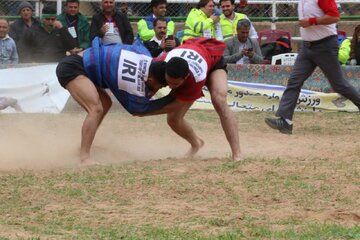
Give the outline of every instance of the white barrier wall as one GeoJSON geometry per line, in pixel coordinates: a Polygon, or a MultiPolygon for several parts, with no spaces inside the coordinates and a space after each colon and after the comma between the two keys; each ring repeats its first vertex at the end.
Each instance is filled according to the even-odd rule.
{"type": "MultiPolygon", "coordinates": [[[[0,113],[14,113],[18,112],[35,113],[60,113],[64,108],[69,98],[69,93],[59,85],[55,72],[56,68],[56,64],[49,64],[29,67],[0,69],[0,113]]],[[[253,83],[248,83],[229,80],[228,104],[233,111],[268,111],[272,112],[277,110],[279,102],[285,87],[271,84],[253,83]]],[[[335,93],[329,93],[317,92],[303,89],[299,97],[296,111],[310,111],[314,112],[323,111],[344,111],[351,112],[358,111],[357,107],[348,100],[335,93]]],[[[192,109],[213,109],[209,93],[205,87],[203,90],[205,96],[197,100],[192,107],[192,109]]],[[[170,91],[167,87],[159,91],[157,96],[164,96],[170,91]]]]}
{"type": "Polygon", "coordinates": [[[64,107],[69,97],[69,93],[59,85],[55,72],[57,64],[48,64],[50,65],[45,65],[29,67],[15,68],[0,69],[0,113],[13,113],[17,112],[36,113],[60,113],[64,107]]]}

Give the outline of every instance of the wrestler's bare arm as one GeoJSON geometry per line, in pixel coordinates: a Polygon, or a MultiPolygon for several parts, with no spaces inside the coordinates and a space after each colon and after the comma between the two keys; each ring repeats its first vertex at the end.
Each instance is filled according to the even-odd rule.
{"type": "Polygon", "coordinates": [[[177,99],[166,105],[160,109],[151,112],[141,113],[135,113],[132,115],[141,117],[148,116],[157,115],[170,113],[175,111],[181,107],[186,104],[189,104],[189,102],[185,102],[178,99],[177,99]]]}

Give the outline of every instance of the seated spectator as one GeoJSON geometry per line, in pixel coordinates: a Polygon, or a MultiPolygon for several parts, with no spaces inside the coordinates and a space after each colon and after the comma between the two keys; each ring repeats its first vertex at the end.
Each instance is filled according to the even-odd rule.
{"type": "Polygon", "coordinates": [[[348,62],[350,56],[351,42],[351,41],[344,36],[340,35],[338,35],[339,49],[338,57],[339,61],[342,65],[346,65],[348,62]]]}
{"type": "Polygon", "coordinates": [[[120,4],[120,12],[124,14],[125,15],[129,16],[133,16],[134,15],[133,11],[131,7],[129,7],[129,5],[127,1],[122,1],[120,4]]]}
{"type": "Polygon", "coordinates": [[[226,48],[224,52],[224,59],[226,63],[247,64],[259,64],[263,63],[263,57],[257,39],[253,39],[249,37],[249,34],[251,26],[251,21],[244,19],[237,22],[237,36],[233,37],[229,39],[225,40],[226,48]]]}
{"type": "Polygon", "coordinates": [[[102,8],[102,12],[94,15],[92,18],[90,29],[90,39],[91,41],[97,36],[102,39],[103,43],[106,44],[115,43],[132,44],[134,39],[134,35],[129,21],[126,15],[116,10],[115,5],[115,0],[102,0],[101,3],[102,8]]]}
{"type": "Polygon", "coordinates": [[[264,63],[271,63],[272,57],[279,54],[287,53],[291,53],[292,49],[290,44],[290,40],[287,38],[281,37],[277,39],[276,42],[262,44],[261,49],[262,54],[264,58],[264,63]]]}
{"type": "Polygon", "coordinates": [[[49,6],[45,6],[42,11],[42,17],[41,22],[43,23],[39,26],[33,26],[27,31],[25,33],[21,41],[27,56],[32,57],[26,60],[26,62],[57,62],[66,56],[66,52],[75,47],[74,42],[72,37],[66,28],[64,28],[60,21],[56,21],[56,9],[49,6]]]}
{"type": "Polygon", "coordinates": [[[70,50],[71,53],[74,54],[79,52],[91,46],[90,39],[90,25],[86,17],[79,12],[79,7],[80,3],[79,0],[66,0],[65,5],[65,12],[57,16],[57,18],[73,37],[74,41],[75,48],[70,50]]]}
{"type": "Polygon", "coordinates": [[[23,1],[19,6],[18,10],[18,14],[22,17],[18,19],[13,22],[10,26],[9,36],[14,39],[14,40],[16,44],[19,56],[19,62],[23,62],[23,59],[27,59],[28,57],[24,55],[23,45],[22,47],[21,41],[20,41],[26,31],[33,25],[38,26],[40,25],[40,21],[33,17],[33,11],[34,11],[33,7],[29,2],[25,1],[23,1]]]}
{"type": "Polygon", "coordinates": [[[17,64],[18,62],[18,55],[15,42],[8,34],[9,30],[9,24],[7,20],[2,18],[0,18],[0,64],[17,64]]]}
{"type": "Polygon", "coordinates": [[[156,18],[154,22],[154,27],[155,35],[151,40],[147,41],[144,42],[144,46],[149,50],[152,56],[153,57],[157,57],[163,53],[168,52],[174,48],[180,45],[179,40],[170,35],[167,36],[167,23],[166,19],[162,18],[156,18]]]}
{"type": "Polygon", "coordinates": [[[166,20],[167,26],[167,35],[170,36],[174,35],[175,24],[174,23],[170,18],[165,18],[167,7],[167,1],[165,0],[151,0],[151,2],[152,14],[143,19],[139,20],[138,24],[138,31],[141,41],[148,41],[153,38],[155,34],[154,27],[154,23],[155,19],[159,18],[163,18],[166,20]]]}
{"type": "MultiPolygon", "coordinates": [[[[220,5],[222,10],[222,14],[220,16],[220,23],[222,31],[222,35],[224,40],[234,37],[237,35],[237,24],[239,20],[246,19],[250,21],[251,22],[248,17],[244,14],[240,13],[237,13],[234,11],[235,7],[235,0],[220,0],[220,5]]],[[[249,34],[250,38],[258,39],[258,35],[252,23],[251,25],[249,34]]]]}
{"type": "Polygon", "coordinates": [[[185,22],[184,31],[184,35],[182,41],[192,38],[202,37],[209,38],[215,38],[215,24],[219,22],[220,18],[214,14],[214,0],[200,0],[197,6],[197,8],[193,8],[188,15],[185,22]]]}
{"type": "Polygon", "coordinates": [[[350,65],[360,65],[360,25],[359,25],[355,28],[351,42],[350,59],[350,65]]]}

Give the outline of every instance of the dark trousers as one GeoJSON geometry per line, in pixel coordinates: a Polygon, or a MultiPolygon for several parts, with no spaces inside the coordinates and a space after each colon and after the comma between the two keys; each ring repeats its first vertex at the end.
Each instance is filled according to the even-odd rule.
{"type": "Polygon", "coordinates": [[[328,38],[320,43],[309,46],[305,46],[303,43],[289,78],[287,86],[280,101],[279,108],[276,115],[283,118],[292,120],[294,112],[301,89],[305,81],[313,72],[317,66],[321,69],[331,85],[333,90],[351,101],[360,109],[360,94],[345,78],[341,70],[340,64],[338,60],[338,42],[336,36],[328,38]]]}

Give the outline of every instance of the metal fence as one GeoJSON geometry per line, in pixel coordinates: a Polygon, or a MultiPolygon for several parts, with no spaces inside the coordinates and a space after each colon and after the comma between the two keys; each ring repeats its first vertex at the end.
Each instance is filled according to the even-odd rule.
{"type": "MultiPolygon", "coordinates": [[[[297,4],[298,0],[247,0],[247,4],[243,7],[238,0],[236,2],[236,11],[247,14],[252,20],[294,20],[297,15],[297,4]]],[[[149,15],[151,11],[149,2],[151,0],[130,0],[126,1],[116,1],[117,8],[122,11],[127,13],[131,20],[137,20],[143,16],[149,15]]],[[[168,0],[168,10],[167,15],[172,17],[176,20],[183,21],[186,17],[191,8],[195,7],[198,0],[168,0]]],[[[339,9],[343,18],[360,18],[360,0],[337,0],[339,9]]],[[[5,16],[9,18],[16,18],[18,15],[18,10],[19,4],[23,1],[15,0],[0,0],[0,16],[5,16]]],[[[101,11],[100,0],[82,0],[80,6],[81,12],[85,15],[89,17],[100,11],[101,11]]],[[[51,4],[58,9],[58,13],[61,12],[64,1],[58,0],[52,0],[48,1],[40,0],[30,0],[29,2],[33,4],[35,11],[35,15],[39,16],[40,10],[44,3],[51,4]]]]}

